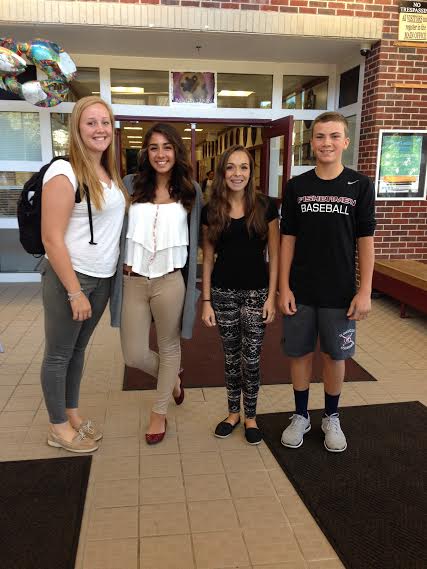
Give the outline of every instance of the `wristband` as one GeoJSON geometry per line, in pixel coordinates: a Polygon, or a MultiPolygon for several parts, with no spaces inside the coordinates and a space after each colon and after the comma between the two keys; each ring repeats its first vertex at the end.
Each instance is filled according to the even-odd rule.
{"type": "Polygon", "coordinates": [[[211,302],[211,299],[202,299],[202,302],[211,302]]]}
{"type": "Polygon", "coordinates": [[[80,288],[80,290],[74,293],[67,293],[69,302],[71,302],[77,298],[81,295],[83,291],[80,288]]]}

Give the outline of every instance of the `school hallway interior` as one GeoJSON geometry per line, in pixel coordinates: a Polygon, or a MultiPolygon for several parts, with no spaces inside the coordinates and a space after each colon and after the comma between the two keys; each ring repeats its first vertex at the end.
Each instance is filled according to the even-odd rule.
{"type": "MultiPolygon", "coordinates": [[[[75,569],[226,569],[339,569],[343,566],[265,444],[253,447],[247,445],[241,427],[226,441],[212,437],[213,428],[226,414],[225,388],[187,389],[183,406],[170,405],[167,435],[163,442],[154,446],[146,445],[144,435],[153,395],[150,391],[122,391],[123,367],[118,330],[110,328],[107,311],[89,344],[81,394],[82,411],[104,427],[104,437],[93,459],[75,569]]],[[[39,284],[0,284],[0,341],[4,349],[0,356],[0,461],[6,461],[75,455],[45,445],[48,419],[41,392],[39,372],[43,351],[43,318],[39,284]]],[[[376,382],[345,383],[340,405],[347,406],[418,400],[427,406],[427,334],[426,317],[412,311],[407,319],[400,319],[398,305],[386,297],[373,300],[373,309],[368,319],[358,324],[356,361],[376,378],[376,382]]],[[[261,386],[258,412],[293,411],[293,395],[291,385],[261,386]]],[[[323,408],[323,385],[313,384],[310,391],[310,408],[323,408]]],[[[341,416],[344,432],[346,423],[344,409],[341,416]]]]}

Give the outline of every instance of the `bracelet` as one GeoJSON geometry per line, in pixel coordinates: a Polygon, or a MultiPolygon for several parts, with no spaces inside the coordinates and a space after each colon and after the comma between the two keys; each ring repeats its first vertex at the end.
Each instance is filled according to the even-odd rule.
{"type": "Polygon", "coordinates": [[[67,293],[68,297],[68,301],[71,302],[77,298],[81,295],[83,291],[80,288],[80,290],[74,293],[67,293]]]}
{"type": "Polygon", "coordinates": [[[202,302],[211,302],[211,299],[202,299],[202,302]]]}

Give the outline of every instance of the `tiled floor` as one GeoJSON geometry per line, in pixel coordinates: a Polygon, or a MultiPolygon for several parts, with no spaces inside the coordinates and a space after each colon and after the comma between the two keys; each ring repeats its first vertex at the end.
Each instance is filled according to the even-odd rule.
{"type": "MultiPolygon", "coordinates": [[[[184,406],[170,406],[167,437],[159,446],[149,447],[144,443],[144,433],[153,396],[153,392],[121,392],[123,364],[117,331],[110,328],[106,314],[88,350],[81,399],[83,412],[104,425],[105,437],[93,459],[76,569],[339,569],[341,563],[265,445],[250,447],[244,441],[242,428],[226,441],[212,437],[212,428],[226,413],[224,388],[187,390],[184,406]]],[[[68,456],[65,452],[45,445],[47,417],[39,383],[39,371],[43,348],[42,317],[39,285],[0,285],[0,341],[6,351],[0,355],[0,460],[68,456]]],[[[427,405],[427,319],[419,315],[402,321],[395,303],[382,299],[374,301],[374,309],[369,319],[359,325],[357,361],[376,377],[378,382],[346,383],[341,401],[343,406],[418,399],[427,405]]],[[[289,385],[262,386],[259,401],[259,412],[292,410],[292,390],[289,385]]],[[[322,385],[311,387],[310,406],[317,409],[323,405],[322,385]]]]}

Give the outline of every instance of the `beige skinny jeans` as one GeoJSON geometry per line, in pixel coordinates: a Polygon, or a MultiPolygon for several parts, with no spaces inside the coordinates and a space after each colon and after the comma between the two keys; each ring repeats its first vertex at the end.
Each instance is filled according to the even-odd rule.
{"type": "Polygon", "coordinates": [[[179,270],[157,278],[139,277],[124,275],[124,283],[122,313],[121,318],[121,344],[126,365],[140,369],[157,379],[157,399],[151,410],[159,414],[166,414],[168,406],[180,367],[181,353],[180,339],[181,321],[185,292],[185,286],[181,272],[179,270]],[[152,351],[149,347],[149,335],[152,317],[155,323],[159,353],[152,351]]]}

